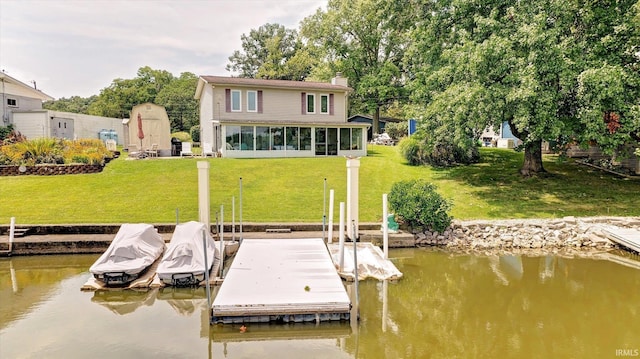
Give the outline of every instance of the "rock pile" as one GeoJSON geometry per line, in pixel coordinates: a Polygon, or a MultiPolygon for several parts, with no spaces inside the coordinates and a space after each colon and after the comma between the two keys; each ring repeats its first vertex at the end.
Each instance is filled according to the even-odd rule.
{"type": "Polygon", "coordinates": [[[505,220],[490,221],[486,220],[464,221],[454,221],[450,227],[442,233],[426,231],[415,234],[416,245],[421,246],[434,245],[456,249],[519,249],[568,248],[581,248],[608,249],[616,246],[602,233],[602,225],[613,225],[626,228],[640,228],[640,217],[588,217],[584,218],[566,217],[561,219],[544,220],[540,219],[505,220]]]}

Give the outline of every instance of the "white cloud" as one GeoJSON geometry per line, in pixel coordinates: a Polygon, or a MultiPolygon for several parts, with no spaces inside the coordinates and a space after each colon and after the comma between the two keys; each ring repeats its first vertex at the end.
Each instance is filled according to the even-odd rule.
{"type": "Polygon", "coordinates": [[[110,1],[95,0],[91,1],[65,0],[42,1],[0,0],[0,69],[26,83],[35,79],[39,89],[56,98],[78,95],[84,97],[97,94],[115,78],[134,78],[139,67],[146,66],[169,71],[177,76],[182,72],[192,72],[198,75],[230,75],[225,69],[230,54],[241,48],[241,35],[266,23],[278,23],[290,28],[298,28],[300,20],[314,13],[317,8],[325,6],[326,0],[262,0],[110,1]]]}

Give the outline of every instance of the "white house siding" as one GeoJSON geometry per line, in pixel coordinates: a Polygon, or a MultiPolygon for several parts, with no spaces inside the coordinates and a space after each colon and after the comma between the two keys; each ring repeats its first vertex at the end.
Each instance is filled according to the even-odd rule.
{"type": "MultiPolygon", "coordinates": [[[[212,85],[206,84],[203,89],[203,93],[199,100],[200,100],[200,108],[201,143],[207,143],[214,144],[215,142],[213,128],[213,120],[216,118],[214,114],[216,107],[220,106],[220,101],[222,101],[222,106],[224,106],[224,98],[220,98],[216,99],[217,105],[214,102],[214,97],[212,85]]],[[[217,149],[216,145],[213,150],[217,149]]]]}
{"type": "Polygon", "coordinates": [[[44,110],[39,111],[21,112],[13,112],[13,121],[14,129],[18,131],[29,139],[47,137],[50,132],[50,126],[47,115],[48,111],[44,110]]]}
{"type": "Polygon", "coordinates": [[[34,111],[16,112],[13,115],[14,127],[29,139],[45,137],[52,137],[51,120],[56,118],[69,120],[73,121],[73,139],[88,138],[99,139],[99,132],[104,129],[117,131],[118,139],[118,144],[122,145],[124,140],[124,133],[121,119],[81,114],[64,112],[45,110],[34,111]]]}

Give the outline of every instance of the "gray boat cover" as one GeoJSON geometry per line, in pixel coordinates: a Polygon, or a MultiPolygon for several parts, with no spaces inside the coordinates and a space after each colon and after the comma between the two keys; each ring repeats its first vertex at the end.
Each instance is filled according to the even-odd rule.
{"type": "Polygon", "coordinates": [[[124,223],[120,228],[118,232],[108,248],[89,269],[92,274],[97,275],[121,272],[131,275],[137,274],[141,272],[149,266],[162,255],[165,247],[164,241],[157,231],[152,225],[143,223],[133,224],[124,223]]]}
{"type": "Polygon", "coordinates": [[[167,249],[156,271],[160,279],[165,280],[170,280],[173,274],[192,274],[196,276],[204,274],[205,266],[203,244],[203,231],[206,236],[207,265],[209,270],[214,263],[214,259],[219,259],[219,251],[216,247],[214,241],[206,227],[202,222],[191,221],[182,224],[178,224],[175,229],[167,249]]]}

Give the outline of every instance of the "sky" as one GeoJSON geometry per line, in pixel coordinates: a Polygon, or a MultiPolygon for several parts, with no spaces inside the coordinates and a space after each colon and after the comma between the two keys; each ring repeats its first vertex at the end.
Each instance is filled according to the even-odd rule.
{"type": "Polygon", "coordinates": [[[97,95],[116,78],[130,79],[136,77],[137,70],[144,66],[171,72],[175,77],[187,71],[199,75],[232,76],[225,68],[232,53],[241,49],[241,36],[267,23],[278,23],[290,29],[298,29],[302,19],[313,14],[319,8],[326,8],[326,0],[184,0],[180,1],[140,0],[121,1],[113,0],[0,0],[0,71],[29,85],[35,84],[38,89],[55,98],[97,95]]]}

